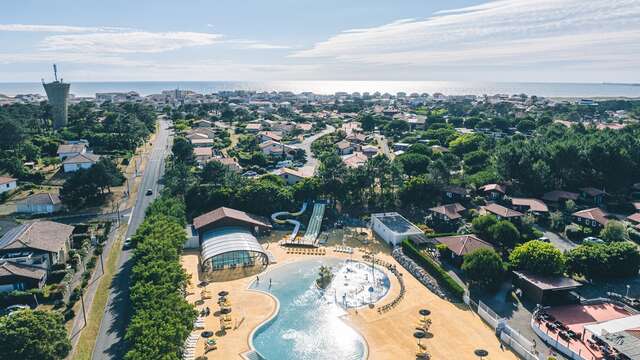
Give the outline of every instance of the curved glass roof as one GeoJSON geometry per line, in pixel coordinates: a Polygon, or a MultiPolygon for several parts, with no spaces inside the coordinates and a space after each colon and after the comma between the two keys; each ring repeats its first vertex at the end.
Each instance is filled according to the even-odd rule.
{"type": "Polygon", "coordinates": [[[267,256],[265,251],[250,231],[241,227],[224,227],[211,230],[204,233],[201,238],[201,253],[203,262],[216,256],[233,251],[249,251],[261,253],[267,256]]]}

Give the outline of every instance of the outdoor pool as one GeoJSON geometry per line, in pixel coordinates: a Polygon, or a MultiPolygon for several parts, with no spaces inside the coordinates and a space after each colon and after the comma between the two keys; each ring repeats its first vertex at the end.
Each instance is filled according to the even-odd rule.
{"type": "Polygon", "coordinates": [[[279,300],[280,305],[278,314],[272,319],[258,328],[252,336],[253,347],[260,355],[268,360],[332,360],[336,359],[353,360],[363,359],[367,353],[367,346],[361,335],[339,318],[346,314],[343,306],[363,306],[381,299],[389,291],[389,279],[379,268],[372,269],[370,264],[333,259],[317,259],[297,262],[280,266],[260,276],[259,282],[254,281],[250,288],[269,292],[279,300]],[[321,265],[331,266],[335,277],[329,288],[323,291],[314,286],[321,265]]]}

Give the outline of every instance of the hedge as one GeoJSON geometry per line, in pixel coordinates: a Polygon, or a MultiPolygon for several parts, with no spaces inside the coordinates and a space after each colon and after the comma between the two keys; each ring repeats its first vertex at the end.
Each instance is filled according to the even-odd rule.
{"type": "Polygon", "coordinates": [[[452,295],[454,299],[461,300],[465,292],[464,288],[457,283],[442,267],[433,260],[423,254],[411,244],[410,240],[406,240],[402,242],[402,246],[404,253],[415,261],[427,271],[431,275],[436,279],[436,281],[452,295]]]}

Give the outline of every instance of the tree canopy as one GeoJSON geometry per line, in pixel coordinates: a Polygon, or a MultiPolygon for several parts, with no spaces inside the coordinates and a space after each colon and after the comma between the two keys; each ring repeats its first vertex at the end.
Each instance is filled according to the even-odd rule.
{"type": "Polygon", "coordinates": [[[561,251],[556,248],[551,244],[537,240],[533,240],[517,246],[516,246],[509,256],[509,261],[513,269],[528,271],[534,274],[545,275],[558,275],[564,273],[565,264],[565,260],[561,251]]]}
{"type": "Polygon", "coordinates": [[[63,359],[70,353],[71,345],[65,328],[62,314],[50,311],[20,310],[8,316],[0,316],[0,352],[2,358],[28,360],[56,360],[63,359]]]}

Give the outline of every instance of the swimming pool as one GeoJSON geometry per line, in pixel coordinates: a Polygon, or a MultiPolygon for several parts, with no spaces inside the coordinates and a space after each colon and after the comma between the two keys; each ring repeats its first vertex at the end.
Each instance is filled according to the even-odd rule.
{"type": "Polygon", "coordinates": [[[259,354],[268,360],[332,360],[336,359],[357,360],[365,358],[367,351],[366,343],[360,334],[339,318],[347,313],[342,306],[365,305],[371,300],[375,301],[387,294],[389,287],[389,279],[382,271],[358,262],[351,262],[347,264],[343,260],[333,259],[317,259],[286,264],[272,270],[260,277],[259,282],[254,281],[249,288],[268,292],[277,298],[280,304],[278,314],[255,331],[252,337],[252,345],[259,354]],[[314,285],[321,265],[331,266],[335,275],[333,283],[327,290],[321,291],[314,285]],[[371,282],[375,277],[376,281],[369,286],[360,283],[361,279],[371,282]],[[369,278],[361,274],[364,270],[372,274],[369,278]]]}

